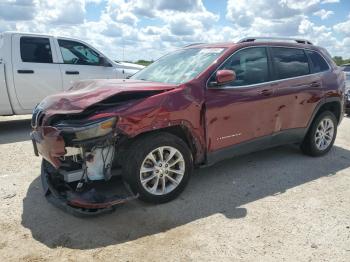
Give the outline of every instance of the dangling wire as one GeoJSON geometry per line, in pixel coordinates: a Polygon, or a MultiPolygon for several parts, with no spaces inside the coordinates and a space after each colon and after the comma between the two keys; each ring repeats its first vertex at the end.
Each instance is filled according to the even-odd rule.
{"type": "Polygon", "coordinates": [[[90,181],[87,175],[87,169],[86,160],[86,156],[84,148],[82,148],[83,162],[82,166],[83,172],[83,173],[76,187],[76,191],[79,192],[81,192],[83,190],[84,182],[86,182],[86,183],[90,181]]]}

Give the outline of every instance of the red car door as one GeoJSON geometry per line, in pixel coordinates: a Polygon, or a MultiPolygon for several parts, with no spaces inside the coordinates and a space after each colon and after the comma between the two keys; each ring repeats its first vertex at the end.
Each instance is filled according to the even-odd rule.
{"type": "Polygon", "coordinates": [[[314,53],[311,51],[306,51],[302,49],[279,47],[271,47],[271,52],[276,82],[275,98],[277,107],[276,116],[276,123],[274,132],[277,132],[301,128],[299,129],[306,128],[313,113],[318,103],[323,96],[321,76],[318,72],[328,70],[328,66],[326,62],[322,65],[318,65],[320,68],[308,62],[308,58],[306,52],[310,52],[310,61],[314,60],[314,53]]]}
{"type": "Polygon", "coordinates": [[[276,106],[273,98],[275,85],[270,83],[270,67],[268,61],[267,49],[264,47],[249,47],[237,51],[219,67],[219,70],[226,69],[235,71],[236,75],[236,80],[223,86],[210,86],[210,82],[216,80],[214,75],[209,81],[209,85],[206,91],[206,113],[207,149],[209,153],[248,141],[254,141],[255,139],[264,137],[268,140],[274,129],[274,113],[276,106]]]}

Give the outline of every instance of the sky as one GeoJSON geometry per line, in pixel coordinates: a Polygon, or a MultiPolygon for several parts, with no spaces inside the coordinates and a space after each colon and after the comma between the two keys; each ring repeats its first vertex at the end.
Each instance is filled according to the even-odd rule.
{"type": "Polygon", "coordinates": [[[167,53],[190,43],[239,41],[242,37],[253,36],[274,36],[306,38],[315,44],[325,47],[333,56],[337,55],[346,58],[350,58],[350,0],[199,0],[56,0],[0,0],[0,31],[17,31],[43,33],[76,38],[86,41],[104,53],[112,59],[134,61],[141,59],[154,60],[167,53]]]}

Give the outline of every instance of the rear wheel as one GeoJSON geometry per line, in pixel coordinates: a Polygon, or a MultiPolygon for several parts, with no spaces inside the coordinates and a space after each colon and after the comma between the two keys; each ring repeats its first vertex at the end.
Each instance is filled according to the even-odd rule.
{"type": "Polygon", "coordinates": [[[320,156],[326,154],[330,150],[334,143],[336,137],[337,131],[337,122],[336,118],[333,113],[329,111],[325,111],[320,114],[313,122],[301,146],[302,151],[306,154],[313,156],[320,156]]]}
{"type": "Polygon", "coordinates": [[[179,138],[171,134],[162,132],[145,136],[139,139],[133,143],[128,151],[126,160],[123,166],[124,171],[123,176],[134,192],[139,194],[140,199],[147,202],[158,203],[162,203],[170,201],[176,198],[184,189],[189,179],[192,172],[192,156],[190,151],[186,144],[179,138]]]}

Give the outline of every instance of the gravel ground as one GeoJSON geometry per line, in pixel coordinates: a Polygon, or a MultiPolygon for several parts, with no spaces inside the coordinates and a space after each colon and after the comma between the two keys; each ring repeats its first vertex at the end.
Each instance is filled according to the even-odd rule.
{"type": "Polygon", "coordinates": [[[43,196],[39,178],[40,158],[34,156],[31,143],[28,139],[29,127],[29,117],[0,117],[0,167],[0,261],[192,261],[350,261],[350,118],[345,118],[340,126],[335,146],[328,155],[320,158],[313,158],[302,155],[296,146],[287,146],[259,152],[225,161],[209,168],[196,170],[185,192],[176,200],[170,203],[156,206],[135,201],[118,207],[115,213],[94,218],[82,219],[67,214],[48,203],[43,196]]]}

